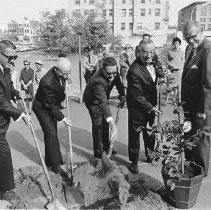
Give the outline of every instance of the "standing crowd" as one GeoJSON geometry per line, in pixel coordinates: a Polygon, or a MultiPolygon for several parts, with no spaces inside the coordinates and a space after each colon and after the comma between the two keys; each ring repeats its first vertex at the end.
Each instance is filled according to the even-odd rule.
{"type": "MultiPolygon", "coordinates": [[[[118,63],[114,57],[105,52],[100,62],[93,53],[93,49],[87,48],[87,55],[84,60],[84,77],[86,81],[86,86],[83,95],[83,100],[91,118],[92,126],[93,150],[94,158],[100,158],[103,152],[109,153],[110,144],[116,140],[118,133],[109,105],[110,94],[114,86],[117,88],[119,95],[119,107],[123,108],[126,101],[128,112],[128,154],[130,163],[129,170],[133,173],[139,173],[138,163],[140,148],[140,126],[145,127],[154,125],[155,117],[161,113],[157,106],[157,85],[158,79],[162,77],[161,71],[162,66],[155,51],[155,45],[150,36],[146,34],[135,49],[135,61],[131,60],[128,51],[129,46],[125,45],[125,52],[121,55],[118,63]]],[[[27,102],[28,106],[29,112],[33,110],[39,122],[44,134],[45,150],[45,162],[49,169],[56,173],[60,174],[65,181],[69,180],[67,174],[62,170],[61,166],[63,162],[60,150],[57,128],[57,122],[62,122],[67,126],[71,126],[71,122],[62,114],[62,103],[65,99],[66,95],[66,80],[71,71],[72,66],[68,58],[62,57],[59,58],[57,64],[47,71],[42,67],[43,65],[40,60],[36,61],[37,70],[35,75],[30,66],[30,62],[24,59],[24,66],[20,74],[21,90],[17,91],[12,84],[14,62],[17,58],[16,53],[16,46],[8,40],[0,41],[0,199],[8,199],[12,196],[16,196],[12,190],[14,187],[14,182],[12,162],[10,149],[6,139],[6,135],[10,122],[10,118],[17,122],[23,119],[28,126],[32,118],[18,109],[11,103],[11,100],[15,101],[20,100],[27,102]],[[35,90],[33,84],[36,80],[36,85],[35,90]]],[[[183,37],[188,45],[184,54],[180,49],[181,40],[177,37],[173,38],[172,46],[166,53],[168,65],[177,70],[177,78],[181,84],[181,99],[185,113],[185,120],[191,121],[192,125],[192,129],[187,135],[189,136],[195,134],[197,130],[210,125],[209,118],[211,114],[211,43],[203,34],[197,21],[189,21],[185,23],[183,30],[183,37]]],[[[192,151],[185,150],[186,159],[193,161],[204,168],[204,176],[207,176],[209,161],[210,139],[202,139],[199,146],[192,151]]],[[[147,162],[153,162],[150,155],[154,148],[154,142],[149,136],[147,130],[143,130],[142,133],[144,144],[144,150],[147,162]]],[[[113,150],[112,154],[114,155],[118,152],[113,150]]]]}

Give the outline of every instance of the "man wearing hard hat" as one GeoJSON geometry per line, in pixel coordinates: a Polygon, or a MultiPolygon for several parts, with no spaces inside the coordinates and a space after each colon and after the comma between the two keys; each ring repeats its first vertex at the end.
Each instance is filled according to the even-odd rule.
{"type": "Polygon", "coordinates": [[[61,104],[65,99],[65,83],[67,76],[71,71],[71,64],[68,58],[61,57],[58,61],[57,66],[52,67],[41,79],[36,93],[32,108],[42,128],[44,134],[45,150],[45,162],[48,168],[49,168],[54,172],[60,174],[65,181],[68,181],[68,177],[66,173],[62,170],[61,165],[63,165],[63,162],[60,149],[57,132],[57,122],[64,122],[65,125],[70,126],[71,122],[65,117],[61,111],[61,104]]]}

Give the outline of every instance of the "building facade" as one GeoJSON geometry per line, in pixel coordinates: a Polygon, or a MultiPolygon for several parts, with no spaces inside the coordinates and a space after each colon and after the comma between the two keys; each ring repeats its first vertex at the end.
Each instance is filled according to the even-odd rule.
{"type": "Polygon", "coordinates": [[[181,9],[178,13],[178,29],[179,31],[182,30],[184,23],[189,20],[196,20],[200,22],[201,24],[205,24],[206,21],[207,24],[205,25],[208,25],[208,21],[209,17],[208,17],[211,12],[211,11],[210,7],[207,6],[207,2],[195,2],[181,9]],[[207,18],[204,17],[207,16],[207,18]],[[203,22],[204,20],[205,22],[203,22]]]}
{"type": "Polygon", "coordinates": [[[85,13],[95,13],[100,7],[104,16],[108,21],[109,26],[115,36],[120,35],[126,40],[133,38],[138,38],[140,42],[140,35],[143,35],[144,33],[148,33],[155,37],[160,35],[167,34],[168,27],[169,13],[169,0],[67,0],[68,12],[72,13],[73,11],[85,13]]]}
{"type": "Polygon", "coordinates": [[[19,21],[15,21],[13,20],[8,23],[8,35],[11,37],[16,37],[16,41],[20,44],[36,44],[39,38],[40,27],[40,23],[37,21],[33,20],[29,20],[29,19],[25,17],[23,20],[19,21]]]}

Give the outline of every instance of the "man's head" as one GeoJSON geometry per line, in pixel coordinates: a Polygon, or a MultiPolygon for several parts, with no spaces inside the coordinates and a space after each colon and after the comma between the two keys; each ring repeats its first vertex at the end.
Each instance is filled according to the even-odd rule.
{"type": "Polygon", "coordinates": [[[151,38],[150,34],[146,33],[144,34],[143,35],[143,40],[145,41],[151,38]]]}
{"type": "Polygon", "coordinates": [[[172,46],[175,48],[173,49],[178,49],[181,44],[181,39],[177,37],[174,37],[173,41],[172,42],[172,46]]]}
{"type": "Polygon", "coordinates": [[[109,81],[109,82],[114,81],[112,80],[116,77],[117,73],[117,63],[114,57],[106,57],[104,61],[103,62],[103,70],[106,76],[109,81]]]}
{"type": "Polygon", "coordinates": [[[126,52],[130,50],[131,48],[132,47],[128,44],[125,45],[125,50],[126,52]]]}
{"type": "Polygon", "coordinates": [[[41,69],[43,65],[42,61],[41,60],[37,60],[35,63],[37,69],[40,70],[41,70],[41,69]]]}
{"type": "Polygon", "coordinates": [[[200,27],[201,27],[199,22],[194,20],[190,20],[188,21],[184,24],[183,31],[183,37],[184,39],[191,47],[196,48],[197,48],[200,43],[202,42],[203,38],[203,34],[200,27]]]}
{"type": "Polygon", "coordinates": [[[58,69],[57,74],[59,77],[67,78],[68,74],[71,74],[71,65],[72,67],[70,60],[67,58],[61,57],[58,59],[58,63],[57,65],[58,69]]]}
{"type": "Polygon", "coordinates": [[[24,67],[27,69],[31,68],[30,67],[30,62],[28,60],[24,60],[23,63],[24,63],[24,67]]]}
{"type": "Polygon", "coordinates": [[[139,45],[139,58],[140,56],[146,65],[152,62],[153,62],[153,60],[155,53],[155,47],[154,42],[150,39],[149,39],[145,41],[143,40],[141,41],[139,45]]]}
{"type": "Polygon", "coordinates": [[[7,40],[4,40],[0,41],[0,65],[4,67],[6,67],[7,63],[11,61],[14,62],[15,59],[17,59],[17,55],[15,54],[17,54],[16,49],[17,49],[16,47],[11,41],[7,40]]]}

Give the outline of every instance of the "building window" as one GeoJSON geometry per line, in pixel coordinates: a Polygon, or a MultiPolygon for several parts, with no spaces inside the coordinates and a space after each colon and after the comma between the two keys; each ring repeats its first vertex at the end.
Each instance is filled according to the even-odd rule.
{"type": "Polygon", "coordinates": [[[160,0],[155,0],[155,3],[159,4],[160,2],[160,0]]]}
{"type": "Polygon", "coordinates": [[[141,9],[141,16],[145,16],[146,10],[147,9],[141,9]]]}
{"type": "Polygon", "coordinates": [[[80,0],[75,0],[75,4],[78,5],[80,5],[80,0]]]}
{"type": "Polygon", "coordinates": [[[110,0],[110,2],[108,3],[113,4],[114,2],[114,0],[110,0]]]}
{"type": "Polygon", "coordinates": [[[109,9],[109,16],[113,16],[113,9],[109,9]]]}
{"type": "Polygon", "coordinates": [[[129,3],[130,5],[133,4],[133,0],[129,0],[129,3]]]}
{"type": "Polygon", "coordinates": [[[141,3],[145,3],[145,0],[141,0],[141,3]]]}
{"type": "Polygon", "coordinates": [[[158,22],[159,23],[155,23],[155,28],[157,31],[160,27],[160,23],[158,22]]]}
{"type": "Polygon", "coordinates": [[[129,9],[129,16],[133,16],[133,9],[129,9]]]}
{"type": "Polygon", "coordinates": [[[126,0],[122,0],[122,4],[126,4],[126,0]]]}
{"type": "Polygon", "coordinates": [[[155,9],[155,16],[160,16],[160,9],[155,9]]]}
{"type": "Polygon", "coordinates": [[[208,30],[211,30],[211,24],[208,24],[208,30]]]}
{"type": "Polygon", "coordinates": [[[205,30],[205,24],[201,24],[201,30],[205,30]]]}
{"type": "Polygon", "coordinates": [[[203,18],[203,22],[206,22],[206,18],[203,18]]]}
{"type": "Polygon", "coordinates": [[[106,9],[103,9],[103,13],[102,11],[103,16],[106,16],[106,9]]]}
{"type": "Polygon", "coordinates": [[[133,28],[133,23],[129,23],[129,29],[132,30],[133,28]]]}
{"type": "Polygon", "coordinates": [[[209,22],[211,22],[211,18],[209,18],[209,22]]]}
{"type": "Polygon", "coordinates": [[[122,9],[122,17],[126,17],[126,9],[122,9]]]}
{"type": "Polygon", "coordinates": [[[89,4],[92,5],[94,4],[94,0],[89,0],[89,4]]]}
{"type": "Polygon", "coordinates": [[[125,23],[121,23],[121,30],[125,30],[125,23]]]}
{"type": "Polygon", "coordinates": [[[151,9],[149,9],[149,15],[151,15],[151,9]]]}

